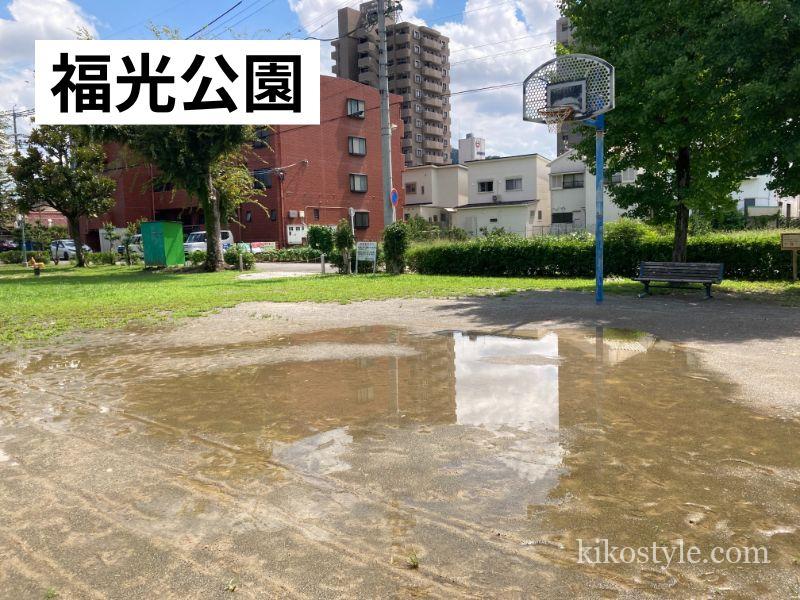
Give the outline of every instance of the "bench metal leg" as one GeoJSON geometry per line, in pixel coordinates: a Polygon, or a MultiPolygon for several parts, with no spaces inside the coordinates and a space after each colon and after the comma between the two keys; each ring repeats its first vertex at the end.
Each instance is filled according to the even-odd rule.
{"type": "Polygon", "coordinates": [[[639,298],[643,298],[651,295],[650,287],[650,283],[651,282],[647,281],[646,282],[642,282],[644,286],[644,292],[638,295],[639,298]]]}
{"type": "Polygon", "coordinates": [[[711,283],[705,283],[704,285],[705,287],[706,295],[705,299],[708,300],[708,299],[712,299],[713,297],[711,293],[711,283]]]}

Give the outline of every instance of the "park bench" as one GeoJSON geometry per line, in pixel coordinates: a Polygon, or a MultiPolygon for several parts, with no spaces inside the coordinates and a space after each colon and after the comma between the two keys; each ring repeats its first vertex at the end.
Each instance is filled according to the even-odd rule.
{"type": "Polygon", "coordinates": [[[694,289],[691,285],[677,285],[680,284],[701,284],[705,287],[706,299],[712,298],[711,291],[711,284],[720,284],[723,279],[724,264],[720,263],[690,263],[668,262],[644,262],[639,263],[639,275],[633,279],[644,284],[645,290],[640,296],[650,295],[651,282],[660,282],[667,283],[671,287],[694,289]]]}

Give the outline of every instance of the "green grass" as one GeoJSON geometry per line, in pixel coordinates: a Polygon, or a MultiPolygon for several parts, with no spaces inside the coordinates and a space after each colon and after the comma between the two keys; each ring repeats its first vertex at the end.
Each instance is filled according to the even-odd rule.
{"type": "MultiPolygon", "coordinates": [[[[0,343],[13,343],[30,339],[42,339],[71,330],[118,327],[134,321],[158,322],[163,320],[200,315],[212,310],[250,301],[294,302],[299,301],[347,303],[353,301],[419,297],[447,297],[494,294],[505,295],[524,290],[568,290],[590,292],[594,285],[593,279],[507,278],[409,275],[397,276],[378,275],[338,276],[252,280],[236,280],[237,272],[207,273],[178,273],[145,271],[140,267],[100,266],[81,269],[71,266],[48,266],[40,278],[34,278],[30,270],[14,265],[0,266],[0,343]]],[[[771,299],[800,306],[800,285],[777,282],[725,282],[720,291],[771,299]]],[[[606,292],[636,294],[642,286],[629,280],[617,279],[607,281],[606,292]]]]}

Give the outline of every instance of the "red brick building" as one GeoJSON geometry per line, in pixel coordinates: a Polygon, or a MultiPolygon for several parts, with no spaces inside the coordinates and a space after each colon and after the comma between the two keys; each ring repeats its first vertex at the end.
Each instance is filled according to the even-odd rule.
{"type": "MultiPolygon", "coordinates": [[[[299,126],[277,126],[260,131],[260,139],[245,151],[252,175],[265,186],[253,202],[240,205],[236,221],[228,225],[237,241],[277,241],[279,246],[301,242],[306,227],[313,224],[334,225],[353,208],[356,238],[362,240],[379,240],[383,227],[383,214],[379,96],[378,89],[345,79],[321,76],[321,125],[299,126]]],[[[90,245],[99,247],[99,229],[109,220],[119,228],[136,219],[183,221],[186,232],[204,229],[202,211],[195,200],[181,190],[171,190],[157,184],[157,170],[148,164],[141,163],[123,148],[108,146],[109,168],[107,174],[117,180],[116,205],[109,213],[82,223],[82,234],[90,245]]],[[[402,216],[403,193],[401,184],[403,123],[400,114],[401,96],[390,95],[391,122],[397,125],[392,137],[393,181],[401,196],[397,214],[402,216]]]]}

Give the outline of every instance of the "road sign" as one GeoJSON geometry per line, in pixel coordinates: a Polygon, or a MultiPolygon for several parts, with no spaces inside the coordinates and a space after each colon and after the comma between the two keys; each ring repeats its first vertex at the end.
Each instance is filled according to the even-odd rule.
{"type": "Polygon", "coordinates": [[[392,188],[390,194],[390,199],[393,206],[396,206],[398,202],[399,198],[398,192],[397,192],[396,188],[392,188]]]}
{"type": "Polygon", "coordinates": [[[800,249],[800,233],[781,233],[781,246],[782,250],[787,250],[792,252],[792,280],[796,282],[798,278],[797,253],[800,249]]]}
{"type": "Polygon", "coordinates": [[[356,273],[358,273],[358,261],[373,262],[373,273],[375,272],[377,260],[377,242],[361,241],[356,242],[356,273]]]}

